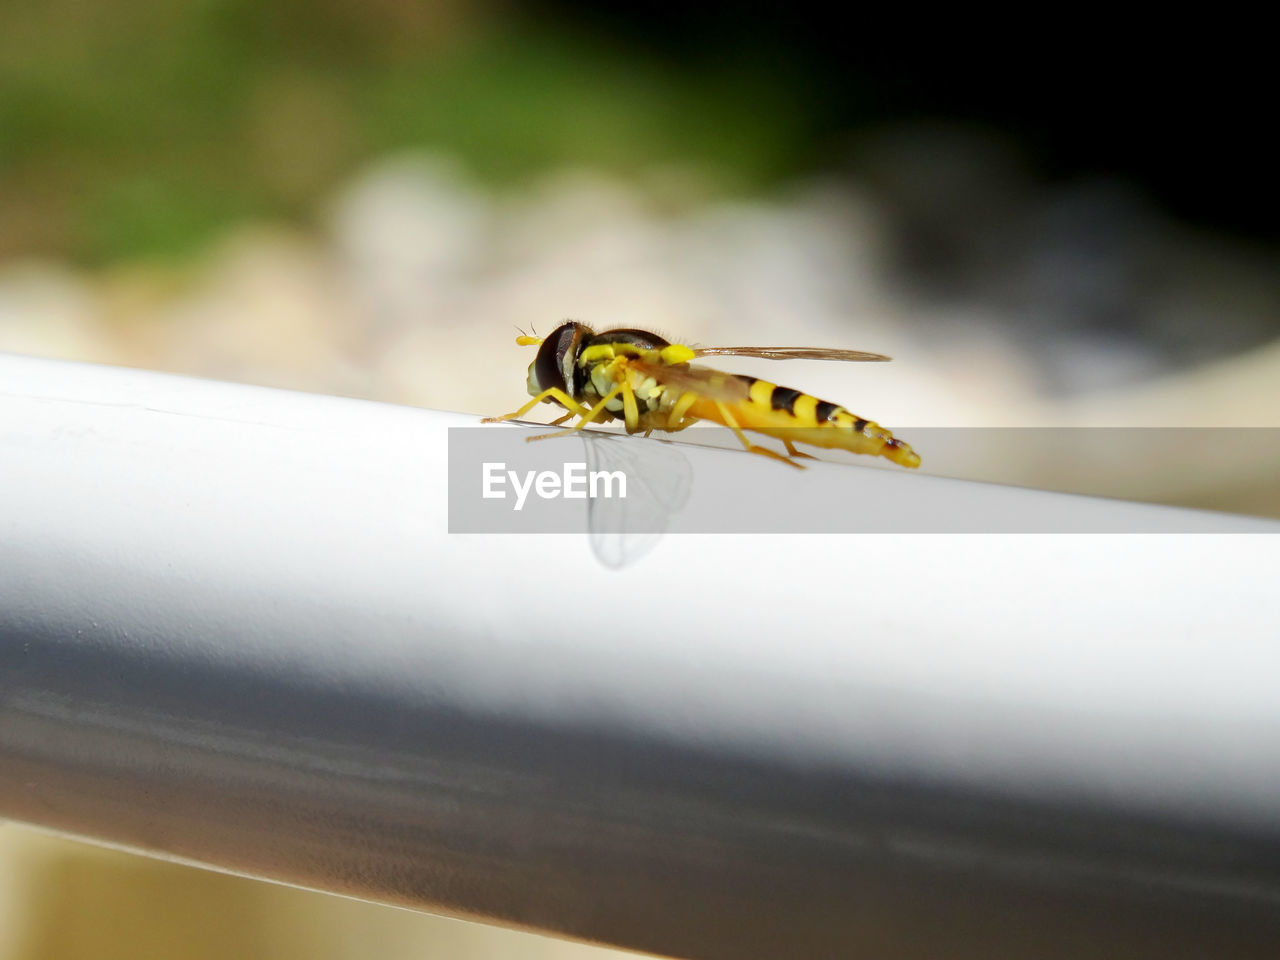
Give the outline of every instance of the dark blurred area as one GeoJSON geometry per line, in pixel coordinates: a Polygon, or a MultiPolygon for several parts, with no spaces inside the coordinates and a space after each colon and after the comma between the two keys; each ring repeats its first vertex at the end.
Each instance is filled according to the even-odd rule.
{"type": "MultiPolygon", "coordinates": [[[[975,12],[840,8],[818,3],[739,5],[718,0],[690,7],[631,2],[604,6],[564,0],[543,0],[533,6],[554,20],[625,42],[632,55],[656,57],[675,70],[699,71],[729,64],[776,79],[795,113],[786,173],[836,169],[873,192],[893,223],[885,255],[896,282],[924,301],[968,304],[1009,318],[1003,324],[1020,347],[1054,346],[1069,329],[1121,354],[1154,353],[1156,367],[1194,363],[1258,346],[1280,335],[1280,315],[1273,309],[1250,314],[1227,298],[1213,318],[1193,309],[1176,318],[1152,315],[1151,300],[1181,297],[1164,280],[1186,268],[1208,282],[1249,289],[1272,302],[1280,293],[1280,211],[1270,130],[1276,90],[1268,33],[1233,18],[1129,19],[1113,9],[1061,8],[1000,16],[975,12]],[[1188,264],[1154,238],[1172,228],[1230,253],[1226,259],[1188,264]]],[[[1070,394],[1092,382],[1049,361],[1042,370],[1052,392],[1070,394]]]]}
{"type": "Polygon", "coordinates": [[[1117,9],[1041,8],[1031,14],[844,8],[812,2],[745,5],[716,0],[691,6],[638,3],[600,5],[562,0],[541,0],[533,7],[558,20],[626,40],[635,52],[661,56],[676,66],[701,66],[730,60],[781,73],[804,89],[797,162],[831,161],[839,135],[906,121],[971,125],[1015,142],[1037,174],[1050,181],[1092,177],[1127,179],[1175,216],[1207,226],[1272,241],[1279,237],[1271,128],[1276,90],[1270,36],[1260,25],[1208,15],[1194,20],[1125,18],[1117,9]]]}

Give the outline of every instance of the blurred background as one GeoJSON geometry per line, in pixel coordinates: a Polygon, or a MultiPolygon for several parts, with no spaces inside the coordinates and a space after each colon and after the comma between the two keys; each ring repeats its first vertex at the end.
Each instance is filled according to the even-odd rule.
{"type": "MultiPolygon", "coordinates": [[[[955,427],[947,458],[923,452],[926,470],[1280,517],[1280,455],[1272,430],[1235,431],[1228,456],[1223,429],[1280,427],[1280,251],[1271,127],[1275,92],[1263,32],[1240,22],[1124,26],[1079,10],[1037,23],[867,13],[857,30],[813,2],[758,9],[713,0],[688,10],[645,4],[257,0],[0,2],[0,350],[132,366],[493,415],[520,405],[529,353],[513,344],[517,327],[545,332],[567,316],[599,326],[643,326],[692,342],[854,347],[893,354],[893,365],[733,365],[830,398],[911,438],[911,428],[955,427]],[[1196,427],[1139,456],[1099,455],[1043,439],[1056,427],[1196,427]],[[977,427],[1035,427],[1041,442],[987,445],[977,427]]],[[[0,825],[0,959],[23,958],[244,956],[476,956],[585,957],[597,950],[108,853],[0,825]]]]}

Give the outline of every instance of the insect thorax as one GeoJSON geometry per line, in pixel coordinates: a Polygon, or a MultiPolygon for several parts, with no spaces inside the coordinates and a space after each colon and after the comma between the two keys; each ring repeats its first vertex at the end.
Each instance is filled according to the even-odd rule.
{"type": "MultiPolygon", "coordinates": [[[[627,364],[624,356],[615,356],[589,364],[583,386],[583,401],[592,406],[610,392],[622,378],[626,378],[635,396],[638,410],[641,416],[663,410],[670,406],[667,390],[652,377],[641,374],[627,364]]],[[[612,414],[622,414],[624,407],[624,398],[619,394],[611,398],[604,409],[612,414]]]]}

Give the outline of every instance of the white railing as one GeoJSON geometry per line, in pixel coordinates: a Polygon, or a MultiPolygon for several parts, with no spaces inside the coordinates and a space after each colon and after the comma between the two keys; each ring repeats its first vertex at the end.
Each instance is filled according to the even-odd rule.
{"type": "MultiPolygon", "coordinates": [[[[584,536],[448,534],[445,431],[473,417],[108,368],[0,356],[0,815],[74,835],[312,888],[680,956],[1271,956],[1280,931],[1280,539],[1263,533],[1139,535],[672,536],[621,572],[597,563],[584,536]]],[[[843,504],[854,467],[812,471],[809,492],[843,504]]],[[[730,454],[682,446],[696,478],[705,458],[730,454]]],[[[786,469],[742,454],[744,484],[754,469],[786,469]]]]}

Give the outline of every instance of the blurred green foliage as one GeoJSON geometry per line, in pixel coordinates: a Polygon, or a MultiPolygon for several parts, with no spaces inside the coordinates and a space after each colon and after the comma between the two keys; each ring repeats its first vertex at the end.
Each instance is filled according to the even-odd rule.
{"type": "Polygon", "coordinates": [[[0,0],[0,258],[39,252],[99,263],[126,258],[186,256],[228,223],[254,216],[305,218],[320,198],[363,162],[390,151],[422,147],[452,154],[479,176],[500,186],[561,165],[588,166],[629,175],[668,165],[687,168],[728,190],[758,187],[796,168],[811,140],[802,71],[744,56],[710,55],[679,64],[552,24],[465,3],[203,0],[175,4],[166,0],[0,0]]]}

